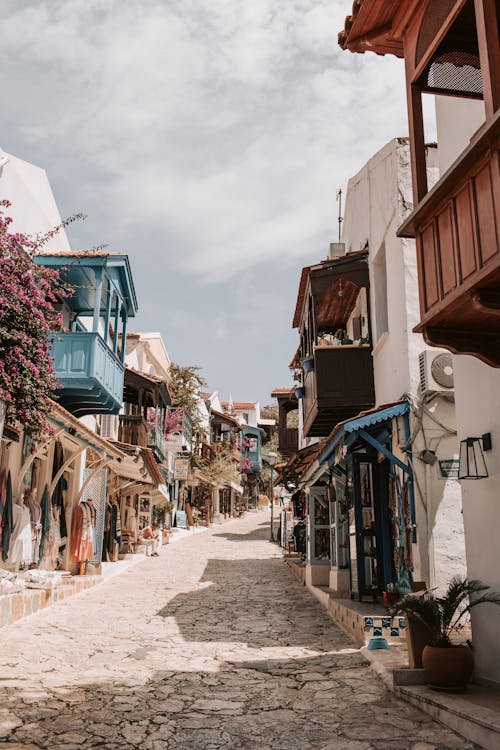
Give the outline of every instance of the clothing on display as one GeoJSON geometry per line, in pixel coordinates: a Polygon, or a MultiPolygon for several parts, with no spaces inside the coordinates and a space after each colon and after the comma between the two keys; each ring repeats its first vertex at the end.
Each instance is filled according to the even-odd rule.
{"type": "Polygon", "coordinates": [[[85,562],[92,558],[95,552],[95,511],[92,500],[87,500],[78,504],[74,509],[71,527],[71,558],[72,562],[85,562]]]}
{"type": "Polygon", "coordinates": [[[41,506],[41,517],[40,521],[41,525],[41,532],[39,548],[39,556],[36,562],[40,564],[43,555],[45,540],[50,528],[50,507],[48,486],[46,485],[42,495],[41,506]]]}
{"type": "Polygon", "coordinates": [[[32,546],[32,561],[39,561],[40,553],[39,555],[42,528],[41,519],[41,507],[32,497],[28,497],[28,499],[25,498],[25,504],[29,511],[30,515],[31,528],[32,546]]]}
{"type": "Polygon", "coordinates": [[[305,492],[301,490],[297,490],[292,497],[294,512],[294,517],[301,519],[305,518],[307,513],[307,504],[305,492]]]}
{"type": "Polygon", "coordinates": [[[102,555],[102,560],[112,559],[115,551],[120,549],[122,544],[121,519],[117,500],[113,498],[106,506],[103,544],[102,555]]]}
{"type": "Polygon", "coordinates": [[[10,543],[13,526],[12,499],[12,488],[11,475],[9,470],[5,481],[4,504],[2,515],[2,560],[6,561],[8,557],[10,543]]]}
{"type": "MultiPolygon", "coordinates": [[[[66,543],[68,531],[67,530],[66,517],[64,509],[64,492],[67,487],[67,482],[63,474],[59,479],[52,494],[52,506],[60,510],[57,515],[59,526],[58,534],[60,539],[60,546],[64,549],[66,543]]],[[[53,480],[64,464],[64,456],[63,449],[60,443],[56,442],[54,453],[52,475],[53,480]]]]}
{"type": "Polygon", "coordinates": [[[292,534],[293,534],[294,546],[296,552],[302,554],[306,554],[306,526],[304,521],[300,521],[295,524],[292,534]]]}
{"type": "Polygon", "coordinates": [[[13,521],[7,563],[14,566],[27,565],[32,562],[32,555],[33,549],[32,545],[31,524],[29,509],[22,504],[17,503],[12,506],[12,515],[13,521]]]}
{"type": "Polygon", "coordinates": [[[60,519],[59,521],[60,508],[50,507],[49,527],[45,538],[42,557],[41,558],[39,567],[44,570],[54,570],[57,566],[59,559],[59,550],[61,541],[60,532],[60,519]]]}

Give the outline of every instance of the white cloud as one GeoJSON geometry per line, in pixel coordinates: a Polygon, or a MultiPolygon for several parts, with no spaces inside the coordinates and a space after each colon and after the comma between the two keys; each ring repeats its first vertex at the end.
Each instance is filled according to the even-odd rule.
{"type": "MultiPolygon", "coordinates": [[[[169,247],[174,263],[207,281],[229,277],[271,257],[303,257],[325,243],[335,228],[335,191],[376,147],[406,129],[401,63],[366,55],[361,59],[338,50],[335,33],[341,28],[348,4],[343,1],[291,0],[205,0],[103,2],[83,0],[59,0],[39,5],[8,3],[0,15],[3,59],[16,55],[22,38],[24,65],[30,72],[30,83],[17,92],[18,122],[26,141],[57,144],[61,159],[77,156],[86,163],[88,183],[72,187],[92,203],[86,207],[92,218],[93,201],[110,216],[119,217],[121,243],[142,224],[150,222],[179,247],[179,256],[169,247]]],[[[3,88],[18,87],[19,82],[5,77],[3,88]]]]}
{"type": "Polygon", "coordinates": [[[214,387],[233,392],[236,377],[242,397],[265,399],[278,367],[283,373],[296,345],[289,329],[300,265],[324,257],[329,242],[337,236],[336,192],[386,140],[407,133],[402,62],[395,59],[341,52],[336,38],[352,5],[352,0],[67,0],[4,0],[0,5],[0,84],[2,92],[2,148],[46,168],[63,215],[83,210],[90,218],[69,231],[76,248],[103,243],[130,253],[145,329],[162,329],[175,358],[186,361],[193,358],[207,366],[214,387]],[[259,361],[263,344],[269,347],[258,372],[247,364],[259,361]]]}

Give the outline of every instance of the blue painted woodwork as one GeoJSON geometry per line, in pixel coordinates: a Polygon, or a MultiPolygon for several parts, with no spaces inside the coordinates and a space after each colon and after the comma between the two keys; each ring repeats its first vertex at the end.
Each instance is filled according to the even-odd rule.
{"type": "Polygon", "coordinates": [[[243,459],[247,458],[251,461],[251,466],[246,473],[259,473],[262,469],[262,432],[260,429],[245,425],[242,430],[242,440],[243,446],[242,451],[243,459]]]}
{"type": "Polygon", "coordinates": [[[56,374],[62,388],[55,394],[60,403],[72,413],[78,416],[86,414],[117,414],[121,407],[123,399],[124,366],[97,332],[71,332],[57,335],[52,346],[56,374]]]}
{"type": "Polygon", "coordinates": [[[119,342],[125,340],[128,317],[133,317],[138,309],[130,267],[127,255],[94,252],[42,254],[34,257],[36,264],[59,270],[61,278],[71,289],[71,294],[65,301],[65,325],[70,331],[56,334],[52,349],[55,368],[61,387],[54,396],[75,416],[90,414],[118,414],[123,402],[124,376],[124,346],[118,358],[119,342]]]}

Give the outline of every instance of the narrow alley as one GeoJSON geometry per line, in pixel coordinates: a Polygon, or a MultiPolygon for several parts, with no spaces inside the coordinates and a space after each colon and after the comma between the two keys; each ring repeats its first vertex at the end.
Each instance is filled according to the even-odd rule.
{"type": "Polygon", "coordinates": [[[269,522],[266,512],[261,510],[163,548],[160,558],[146,558],[106,583],[2,629],[0,739],[1,750],[73,750],[79,748],[162,750],[237,748],[317,750],[462,750],[471,745],[417,710],[395,699],[365,663],[364,659],[282,561],[278,549],[268,542],[269,522]]]}

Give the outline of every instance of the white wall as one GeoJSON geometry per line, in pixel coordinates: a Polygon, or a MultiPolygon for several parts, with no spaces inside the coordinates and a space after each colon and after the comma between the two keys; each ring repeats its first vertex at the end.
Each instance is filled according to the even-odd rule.
{"type": "MultiPolygon", "coordinates": [[[[459,439],[481,435],[487,432],[492,432],[492,451],[486,452],[485,457],[489,474],[489,479],[462,481],[463,511],[468,576],[482,580],[500,593],[500,429],[499,425],[500,403],[500,370],[488,366],[473,357],[461,355],[454,357],[456,411],[459,439]]],[[[437,97],[436,102],[436,120],[439,149],[442,154],[440,166],[444,170],[458,157],[484,119],[484,110],[481,102],[453,99],[449,97],[437,97]]],[[[474,609],[472,619],[476,678],[500,684],[500,608],[488,604],[474,609]]]]}
{"type": "MultiPolygon", "coordinates": [[[[470,578],[482,580],[500,593],[500,425],[499,421],[500,407],[500,370],[489,367],[473,357],[462,355],[454,357],[454,365],[457,400],[457,421],[459,428],[459,439],[478,436],[488,432],[492,433],[492,450],[484,453],[489,475],[488,479],[462,481],[463,506],[468,574],[470,578]]],[[[472,620],[476,673],[479,677],[500,684],[500,607],[485,605],[473,610],[472,620]]]]}
{"type": "Polygon", "coordinates": [[[436,120],[438,133],[439,155],[439,164],[440,174],[444,173],[457,157],[467,146],[473,134],[485,121],[484,101],[458,99],[454,97],[435,96],[436,120]]]}
{"type": "MultiPolygon", "coordinates": [[[[0,148],[0,163],[7,159],[6,163],[0,167],[0,199],[8,199],[13,205],[6,210],[6,214],[14,219],[10,230],[32,236],[46,233],[61,223],[61,218],[46,173],[43,169],[4,152],[0,148]]],[[[62,229],[41,248],[40,252],[67,252],[71,250],[65,231],[62,229]]]]}
{"type": "MultiPolygon", "coordinates": [[[[421,335],[412,331],[420,319],[415,241],[397,238],[397,230],[412,209],[412,190],[408,139],[392,139],[348,183],[343,230],[343,240],[350,251],[360,250],[368,243],[369,253],[371,315],[376,403],[380,405],[398,400],[408,393],[417,407],[422,403],[419,388],[419,353],[428,348],[421,335]]],[[[414,579],[424,581],[429,586],[445,587],[451,575],[465,571],[464,535],[462,522],[460,484],[455,480],[446,481],[440,478],[438,464],[430,468],[417,457],[431,443],[439,458],[452,458],[457,455],[458,445],[456,435],[449,435],[433,418],[455,430],[454,405],[439,397],[428,405],[429,415],[423,415],[422,429],[416,430],[418,420],[412,415],[412,431],[416,432],[413,446],[417,532],[417,544],[413,547],[414,579]]],[[[432,185],[438,178],[437,148],[431,146],[427,153],[428,180],[432,185]]]]}

